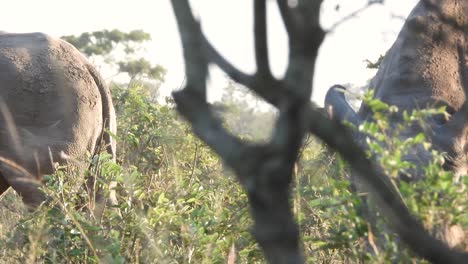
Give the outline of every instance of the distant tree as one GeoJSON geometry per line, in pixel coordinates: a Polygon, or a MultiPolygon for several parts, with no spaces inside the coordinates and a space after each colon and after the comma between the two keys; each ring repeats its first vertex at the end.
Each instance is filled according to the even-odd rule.
{"type": "Polygon", "coordinates": [[[156,97],[160,85],[164,80],[166,71],[161,65],[154,65],[148,60],[143,57],[139,56],[138,52],[142,50],[144,43],[151,40],[150,34],[140,30],[134,30],[129,32],[125,32],[115,29],[113,30],[106,30],[90,32],[85,32],[77,36],[74,35],[62,36],[62,38],[73,45],[88,57],[101,57],[106,64],[117,69],[118,74],[123,73],[128,75],[131,82],[137,79],[145,79],[148,81],[139,80],[140,84],[143,82],[145,87],[152,90],[151,95],[152,98],[156,97]],[[123,58],[118,54],[123,52],[123,58]]]}
{"type": "Polygon", "coordinates": [[[117,45],[124,45],[126,53],[134,53],[136,50],[135,44],[139,44],[151,40],[150,34],[147,33],[141,30],[134,30],[128,33],[123,32],[119,30],[115,29],[110,31],[106,30],[90,32],[85,32],[78,36],[72,35],[62,36],[62,38],[73,45],[87,56],[93,56],[97,55],[106,56],[116,49],[117,45]]]}
{"type": "Polygon", "coordinates": [[[231,132],[248,140],[258,141],[259,140],[264,141],[268,139],[272,130],[274,122],[276,118],[276,110],[265,104],[256,96],[247,89],[240,87],[232,82],[229,82],[227,87],[223,88],[223,94],[220,100],[212,104],[213,106],[223,120],[225,125],[231,132]]]}

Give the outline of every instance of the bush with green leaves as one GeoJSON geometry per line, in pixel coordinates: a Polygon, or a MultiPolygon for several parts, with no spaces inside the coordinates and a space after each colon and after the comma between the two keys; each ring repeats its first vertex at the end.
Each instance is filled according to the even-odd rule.
{"type": "MultiPolygon", "coordinates": [[[[418,218],[422,220],[426,228],[435,236],[442,240],[442,230],[453,227],[468,230],[468,193],[466,192],[468,180],[466,175],[458,177],[452,172],[443,169],[445,153],[439,153],[432,149],[423,132],[411,137],[402,136],[406,128],[416,126],[424,127],[426,119],[433,118],[448,117],[444,107],[419,109],[408,111],[402,111],[395,107],[373,98],[372,92],[368,92],[364,97],[363,101],[373,113],[373,121],[362,123],[358,130],[367,135],[366,141],[369,151],[369,155],[375,158],[397,188],[410,211],[418,218]],[[430,156],[426,163],[416,165],[406,159],[407,155],[414,155],[414,149],[425,149],[430,156]],[[401,122],[396,122],[390,118],[395,114],[402,116],[401,122]]],[[[380,219],[377,224],[383,229],[375,231],[385,234],[380,256],[381,259],[392,260],[410,259],[411,254],[398,242],[398,238],[389,232],[384,221],[380,219]]],[[[460,241],[458,247],[462,250],[468,246],[468,237],[464,237],[464,241],[460,241]]]]}
{"type": "MultiPolygon", "coordinates": [[[[47,176],[44,188],[50,201],[33,215],[20,210],[11,214],[9,219],[15,217],[13,221],[1,225],[0,256],[15,263],[42,261],[56,263],[84,262],[95,263],[102,261],[112,263],[151,263],[224,262],[230,251],[235,252],[239,259],[250,260],[260,259],[260,254],[248,233],[249,221],[245,196],[223,168],[216,156],[190,133],[190,129],[176,114],[171,104],[159,105],[152,102],[145,97],[146,92],[140,85],[122,88],[115,86],[113,92],[119,122],[117,163],[110,160],[106,153],[98,159],[89,157],[90,169],[82,172],[63,168],[53,175],[47,176]],[[84,183],[85,175],[91,175],[103,179],[99,184],[107,193],[109,180],[118,181],[117,194],[118,204],[115,208],[107,207],[99,218],[81,206],[91,204],[92,200],[84,183]]],[[[20,205],[17,197],[10,191],[2,202],[11,200],[20,205]]]]}
{"type": "MultiPolygon", "coordinates": [[[[144,86],[132,85],[128,87],[112,85],[119,126],[116,138],[118,142],[117,162],[112,161],[107,154],[87,158],[85,171],[62,167],[57,173],[46,177],[44,189],[50,200],[35,213],[26,213],[18,197],[11,191],[7,192],[1,201],[0,220],[0,258],[11,263],[225,263],[235,259],[235,263],[263,263],[263,256],[249,233],[250,221],[246,195],[213,152],[192,135],[188,126],[177,114],[170,99],[162,105],[148,99],[148,91],[144,86]],[[105,194],[109,191],[108,181],[117,180],[117,206],[106,206],[102,215],[94,215],[91,209],[95,201],[84,183],[87,176],[97,177],[105,194]]],[[[397,259],[402,262],[421,261],[413,259],[392,233],[385,233],[386,243],[375,252],[369,249],[369,242],[376,232],[361,215],[364,206],[360,198],[363,194],[355,192],[350,184],[345,164],[314,138],[308,138],[304,143],[297,169],[291,200],[301,230],[303,245],[309,263],[338,263],[385,262],[397,259]]],[[[441,169],[437,154],[425,170],[426,179],[408,183],[394,180],[402,196],[415,215],[423,220],[427,228],[436,231],[444,219],[454,224],[467,225],[466,194],[467,179],[454,183],[452,174],[441,169]]],[[[422,135],[406,141],[387,135],[388,121],[383,111],[393,111],[393,107],[365,99],[376,110],[375,121],[358,128],[369,135],[368,145],[390,176],[408,169],[412,165],[399,161],[406,151],[416,144],[426,144],[422,135]],[[382,148],[383,144],[392,146],[392,151],[382,148]]],[[[224,110],[234,109],[239,116],[249,116],[249,122],[270,123],[273,113],[258,112],[247,106],[241,109],[229,107],[229,100],[224,110]]],[[[440,109],[409,112],[406,122],[418,120],[423,116],[441,113],[440,109]]],[[[251,127],[240,130],[253,133],[240,135],[254,140],[263,140],[256,134],[255,124],[245,123],[251,127]]],[[[232,133],[239,133],[234,126],[232,133]]]]}

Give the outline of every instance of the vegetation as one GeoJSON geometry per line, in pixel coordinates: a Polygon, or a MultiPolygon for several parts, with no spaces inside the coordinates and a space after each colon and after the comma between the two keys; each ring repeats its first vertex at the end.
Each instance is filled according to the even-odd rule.
{"type": "MultiPolygon", "coordinates": [[[[262,256],[249,233],[250,222],[245,194],[212,152],[190,133],[190,128],[176,115],[171,103],[159,105],[148,100],[141,86],[124,87],[114,86],[113,93],[119,119],[119,142],[118,163],[111,162],[106,154],[89,162],[94,163],[89,172],[68,171],[64,168],[47,179],[45,190],[51,198],[50,204],[31,214],[24,211],[17,195],[10,190],[2,200],[2,213],[0,221],[0,256],[12,263],[36,262],[57,263],[94,263],[100,261],[110,263],[221,263],[235,256],[237,263],[262,263],[262,256]],[[79,204],[90,199],[82,183],[88,172],[119,181],[118,207],[106,209],[102,217],[97,218],[91,213],[80,209],[79,204]],[[59,211],[52,205],[58,205],[59,211]]],[[[303,147],[294,186],[293,205],[300,226],[308,261],[324,263],[335,262],[385,261],[405,258],[410,261],[411,257],[390,233],[384,238],[388,241],[378,254],[365,250],[370,233],[368,224],[359,216],[360,198],[350,191],[348,179],[344,176],[340,160],[335,161],[327,149],[310,137],[303,147]]],[[[452,219],[453,223],[468,224],[466,212],[466,176],[462,183],[453,183],[452,175],[440,169],[435,161],[426,168],[428,179],[412,184],[400,183],[400,191],[415,215],[421,217],[429,227],[436,227],[442,219],[452,219]]],[[[408,164],[392,163],[385,160],[396,159],[393,154],[382,154],[382,162],[393,164],[388,170],[405,169],[408,164]]],[[[401,148],[423,143],[419,137],[412,142],[394,142],[401,148]]],[[[362,127],[379,138],[379,128],[370,124],[362,127]]],[[[255,109],[244,109],[252,118],[266,113],[255,115],[255,109]]],[[[253,140],[257,139],[255,135],[243,134],[253,140]]],[[[251,122],[266,122],[263,117],[251,122]]]]}
{"type": "MultiPolygon", "coordinates": [[[[10,189],[0,200],[0,259],[13,263],[264,263],[263,256],[249,232],[251,221],[248,210],[247,197],[230,172],[213,152],[192,134],[189,126],[177,115],[172,100],[167,98],[164,104],[151,99],[155,88],[132,82],[128,85],[111,84],[118,120],[118,150],[116,163],[105,152],[99,157],[89,157],[85,162],[91,164],[86,172],[70,168],[60,168],[56,174],[46,177],[45,191],[51,200],[34,213],[25,212],[19,197],[10,189]],[[99,183],[107,190],[109,180],[118,181],[118,206],[105,208],[101,217],[81,208],[83,204],[93,204],[83,182],[86,175],[101,176],[106,180],[99,183]]],[[[375,262],[384,263],[397,260],[401,263],[425,263],[413,257],[392,233],[388,232],[382,219],[377,225],[378,230],[373,229],[361,216],[363,205],[360,194],[354,193],[349,183],[345,163],[312,136],[303,142],[295,175],[291,200],[300,228],[307,263],[346,263],[375,262]],[[373,241],[384,241],[373,248],[373,241]]],[[[429,230],[437,231],[442,219],[450,219],[453,224],[468,226],[467,193],[468,177],[456,182],[452,174],[441,169],[439,153],[434,153],[434,161],[425,168],[427,179],[411,183],[394,180],[412,213],[421,219],[429,230]]],[[[231,85],[227,94],[217,106],[218,112],[231,132],[251,141],[265,140],[276,116],[270,109],[258,109],[255,104],[245,104],[245,91],[231,85]]],[[[367,96],[365,100],[376,113],[376,123],[365,123],[360,129],[369,134],[369,147],[380,156],[379,160],[391,175],[408,169],[411,165],[400,161],[399,157],[416,144],[426,144],[422,135],[401,143],[394,135],[386,136],[386,112],[397,110],[367,96]],[[392,151],[379,148],[383,144],[392,146],[392,151]]],[[[407,125],[420,120],[424,116],[443,113],[443,109],[407,113],[407,125]]],[[[156,81],[163,81],[163,74],[156,77],[156,81]]]]}

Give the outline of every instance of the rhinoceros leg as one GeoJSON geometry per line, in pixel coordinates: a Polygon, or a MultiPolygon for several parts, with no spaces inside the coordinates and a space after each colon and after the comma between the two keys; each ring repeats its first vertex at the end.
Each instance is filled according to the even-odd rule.
{"type": "Polygon", "coordinates": [[[3,180],[17,192],[22,198],[29,210],[33,210],[37,208],[46,198],[45,194],[39,189],[42,185],[39,179],[30,173],[25,169],[19,165],[11,161],[6,161],[2,159],[0,166],[1,175],[3,176],[3,180]]]}
{"type": "Polygon", "coordinates": [[[29,210],[35,210],[41,203],[45,201],[46,198],[44,193],[40,190],[41,184],[34,182],[27,178],[15,176],[15,178],[13,181],[9,182],[12,187],[22,198],[24,203],[25,203],[29,210]]]}

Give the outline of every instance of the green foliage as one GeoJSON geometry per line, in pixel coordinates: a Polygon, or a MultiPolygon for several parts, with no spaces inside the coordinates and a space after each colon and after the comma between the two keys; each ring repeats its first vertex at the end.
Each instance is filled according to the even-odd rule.
{"type": "MultiPolygon", "coordinates": [[[[367,235],[367,224],[359,214],[361,203],[357,195],[351,192],[348,179],[326,178],[323,185],[313,184],[295,186],[300,191],[296,194],[298,198],[295,203],[300,209],[297,215],[301,229],[307,258],[309,263],[322,263],[337,262],[341,263],[352,262],[369,259],[365,250],[364,245],[361,240],[367,235]]],[[[324,171],[324,173],[332,173],[334,168],[330,167],[328,171],[324,171]]]]}
{"type": "MultiPolygon", "coordinates": [[[[461,180],[450,171],[446,171],[442,168],[445,153],[439,153],[431,148],[431,144],[427,142],[424,133],[419,133],[410,137],[406,134],[407,128],[424,127],[425,121],[438,116],[446,116],[445,107],[414,110],[410,112],[406,111],[399,111],[399,109],[372,98],[372,92],[364,95],[364,101],[373,113],[374,122],[364,122],[358,129],[367,135],[367,144],[369,148],[369,155],[375,156],[382,167],[391,178],[411,212],[418,218],[422,220],[427,229],[435,236],[442,239],[443,230],[458,224],[464,230],[468,230],[468,215],[464,212],[468,211],[468,195],[466,191],[468,185],[467,176],[461,176],[461,180]],[[416,155],[420,161],[419,168],[408,159],[408,155],[416,155]],[[401,115],[402,122],[390,121],[393,115],[401,115]]],[[[381,258],[386,259],[400,259],[410,258],[410,253],[399,243],[397,238],[390,234],[386,234],[384,239],[381,258]]],[[[380,220],[378,224],[385,229],[376,232],[387,232],[384,221],[380,220]]],[[[467,238],[458,246],[462,248],[468,245],[467,238]]]]}
{"type": "MultiPolygon", "coordinates": [[[[12,263],[100,263],[225,263],[228,257],[236,257],[236,263],[263,263],[262,255],[249,233],[250,221],[246,195],[211,150],[191,134],[190,129],[177,115],[171,102],[161,105],[148,99],[149,90],[143,86],[132,85],[128,87],[113,85],[113,94],[119,121],[117,162],[113,162],[107,154],[87,159],[93,165],[84,171],[62,168],[55,174],[46,177],[44,190],[50,201],[33,214],[25,212],[19,199],[10,190],[3,199],[0,220],[0,257],[12,263]],[[109,192],[109,181],[118,181],[117,191],[118,205],[106,206],[101,216],[88,209],[96,205],[93,196],[88,193],[83,175],[92,175],[100,178],[99,184],[105,193],[109,192]]],[[[412,255],[387,228],[383,220],[379,220],[375,228],[361,217],[366,208],[361,199],[362,194],[355,192],[345,172],[344,162],[330,154],[328,150],[313,138],[307,138],[301,151],[291,198],[291,202],[300,227],[305,254],[309,263],[384,263],[393,261],[425,263],[416,259],[412,255]]],[[[410,183],[395,181],[409,208],[436,235],[444,223],[467,225],[466,191],[467,181],[455,182],[452,174],[441,169],[438,161],[441,157],[436,155],[424,170],[426,179],[410,183]]],[[[376,122],[363,124],[360,130],[368,134],[371,150],[379,155],[379,160],[389,173],[404,172],[411,166],[400,160],[406,150],[426,144],[422,135],[406,140],[400,140],[394,135],[388,136],[389,120],[381,111],[393,112],[397,110],[378,101],[368,105],[375,110],[376,122]],[[384,143],[391,146],[393,153],[382,147],[384,143]]],[[[247,107],[234,109],[237,116],[249,115],[249,119],[235,119],[239,122],[248,121],[242,133],[233,129],[239,136],[255,140],[264,140],[256,136],[255,123],[269,124],[274,116],[272,112],[258,112],[247,107]]],[[[417,111],[407,115],[406,123],[441,112],[437,111],[417,111]]],[[[232,122],[229,111],[223,113],[226,123],[232,122]]],[[[237,99],[225,100],[225,111],[237,99]]]]}
{"type": "Polygon", "coordinates": [[[101,261],[108,263],[164,263],[169,262],[224,263],[232,247],[239,262],[260,261],[261,255],[247,231],[250,224],[245,195],[224,169],[215,155],[189,132],[187,125],[178,118],[172,105],[158,105],[149,101],[145,96],[146,91],[140,86],[119,89],[116,85],[113,93],[119,119],[118,148],[118,163],[111,162],[108,155],[102,155],[100,159],[91,159],[91,170],[82,172],[60,170],[55,174],[47,177],[44,189],[50,198],[49,203],[33,214],[19,216],[18,224],[10,223],[11,230],[3,229],[4,235],[0,240],[0,257],[9,259],[11,263],[22,263],[30,260],[57,263],[97,263],[101,261]],[[101,187],[108,193],[107,181],[117,180],[118,204],[115,208],[107,207],[100,218],[87,209],[81,209],[81,205],[93,206],[92,196],[88,195],[83,175],[102,175],[101,187]]]}
{"type": "Polygon", "coordinates": [[[378,69],[384,58],[384,56],[380,55],[378,59],[376,60],[378,61],[373,62],[369,60],[365,60],[366,64],[367,62],[366,68],[371,69],[378,69]]]}
{"type": "Polygon", "coordinates": [[[151,40],[151,38],[149,34],[141,30],[134,30],[127,33],[126,33],[116,29],[110,31],[106,30],[91,32],[85,32],[78,36],[70,35],[61,37],[65,40],[70,43],[82,52],[89,57],[97,55],[102,55],[102,56],[110,54],[114,49],[115,51],[117,45],[124,44],[126,53],[132,53],[136,50],[133,44],[140,43],[151,40]]]}
{"type": "Polygon", "coordinates": [[[152,66],[151,63],[143,58],[127,61],[122,61],[118,62],[119,71],[122,72],[128,73],[132,78],[138,75],[142,75],[148,77],[152,79],[161,80],[164,78],[165,72],[164,68],[160,65],[152,66]]]}
{"type": "Polygon", "coordinates": [[[158,81],[164,81],[165,69],[159,65],[153,66],[151,62],[144,58],[137,56],[137,51],[141,50],[145,42],[151,40],[150,34],[140,30],[134,30],[127,33],[115,29],[110,31],[106,30],[91,32],[85,32],[78,36],[71,35],[67,36],[62,36],[63,39],[70,43],[83,53],[89,57],[94,57],[98,56],[104,58],[104,61],[111,66],[116,66],[119,73],[126,73],[133,79],[138,76],[147,78],[158,81]],[[116,55],[117,51],[122,51],[126,56],[122,59],[116,59],[116,55]]]}
{"type": "Polygon", "coordinates": [[[271,107],[262,102],[252,93],[248,89],[241,87],[237,87],[234,83],[230,82],[223,90],[224,93],[220,101],[214,103],[214,107],[224,122],[224,125],[229,131],[245,140],[255,141],[260,142],[268,140],[270,136],[276,116],[276,114],[271,107]]]}
{"type": "Polygon", "coordinates": [[[368,135],[367,140],[371,155],[375,156],[388,175],[394,178],[402,174],[408,177],[413,177],[415,165],[404,159],[408,155],[420,155],[425,154],[430,155],[436,160],[443,158],[436,153],[429,154],[431,145],[426,141],[424,133],[408,136],[403,136],[408,128],[413,128],[417,126],[424,127],[426,120],[437,115],[446,115],[444,106],[437,109],[425,109],[413,110],[410,114],[405,110],[401,113],[397,107],[389,105],[379,100],[373,99],[373,92],[369,92],[364,96],[363,101],[370,109],[373,113],[373,121],[369,122],[367,121],[360,125],[359,130],[368,135]],[[403,117],[401,122],[399,121],[391,120],[392,115],[399,115],[403,117]]]}
{"type": "MultiPolygon", "coordinates": [[[[226,263],[228,258],[235,258],[237,263],[263,263],[263,256],[248,232],[251,225],[246,195],[214,153],[191,133],[190,127],[177,115],[171,99],[167,98],[165,104],[160,104],[154,99],[158,87],[144,82],[132,82],[129,86],[110,85],[118,118],[118,150],[116,163],[106,154],[82,161],[87,169],[60,168],[54,175],[46,176],[44,189],[50,200],[34,213],[26,212],[19,197],[11,190],[0,199],[0,258],[12,263],[226,263]],[[110,192],[109,182],[117,181],[117,206],[105,206],[101,216],[91,209],[97,206],[94,195],[85,184],[86,175],[100,179],[98,183],[106,195],[110,192]]],[[[392,262],[423,263],[411,254],[386,227],[385,221],[380,220],[373,226],[361,217],[368,209],[361,198],[366,194],[359,193],[351,186],[344,161],[330,153],[328,149],[311,136],[304,141],[292,190],[291,203],[301,230],[303,247],[309,263],[384,263],[392,262]]],[[[431,153],[431,159],[422,171],[426,177],[422,180],[409,182],[399,181],[397,175],[411,175],[415,168],[413,164],[405,160],[405,155],[416,149],[429,150],[430,146],[422,133],[406,139],[399,136],[408,127],[437,115],[445,115],[445,109],[429,109],[400,113],[397,108],[376,100],[369,93],[364,96],[364,101],[374,113],[374,122],[364,122],[358,129],[368,135],[369,155],[373,155],[394,181],[410,210],[436,235],[443,225],[459,225],[468,229],[467,200],[468,177],[464,176],[461,181],[440,167],[441,153],[431,153]],[[395,124],[391,119],[397,112],[403,116],[403,123],[395,124]]],[[[276,115],[272,109],[260,104],[256,97],[230,83],[221,102],[215,105],[229,130],[243,139],[260,142],[268,139],[276,115]]],[[[113,57],[112,53],[118,45],[123,45],[126,54],[133,54],[140,44],[150,38],[142,31],[122,32],[114,30],[85,33],[77,37],[67,36],[67,40],[87,54],[113,57]]],[[[159,66],[152,67],[145,59],[127,58],[115,64],[131,76],[147,75],[163,83],[165,70],[159,66]]]]}

